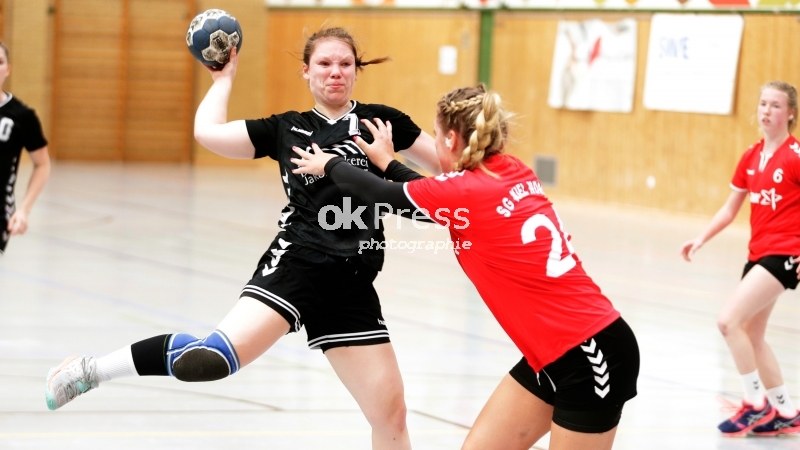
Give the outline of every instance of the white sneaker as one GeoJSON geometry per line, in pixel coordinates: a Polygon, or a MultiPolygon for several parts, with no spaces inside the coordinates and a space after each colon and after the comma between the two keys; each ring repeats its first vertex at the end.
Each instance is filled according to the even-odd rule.
{"type": "Polygon", "coordinates": [[[59,366],[50,370],[47,376],[46,383],[46,401],[47,405],[50,410],[56,410],[80,395],[90,390],[99,386],[96,370],[96,359],[93,357],[81,356],[82,357],[74,356],[67,359],[59,366]]]}

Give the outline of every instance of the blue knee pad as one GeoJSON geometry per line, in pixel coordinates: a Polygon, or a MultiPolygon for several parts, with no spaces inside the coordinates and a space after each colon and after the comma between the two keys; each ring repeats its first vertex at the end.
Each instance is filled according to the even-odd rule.
{"type": "Polygon", "coordinates": [[[182,333],[172,335],[167,343],[166,362],[166,367],[168,374],[182,381],[194,382],[211,381],[222,379],[237,372],[240,368],[238,357],[232,345],[225,334],[219,330],[215,330],[212,334],[201,340],[194,336],[182,333]]]}

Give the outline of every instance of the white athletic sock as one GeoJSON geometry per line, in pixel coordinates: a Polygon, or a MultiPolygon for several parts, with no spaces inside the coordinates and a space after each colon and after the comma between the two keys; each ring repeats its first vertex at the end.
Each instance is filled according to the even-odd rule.
{"type": "Polygon", "coordinates": [[[97,374],[99,382],[104,382],[119,378],[133,376],[139,376],[134,364],[132,356],[131,347],[127,346],[97,359],[97,374]]]}
{"type": "Polygon", "coordinates": [[[767,396],[771,405],[776,408],[778,412],[782,417],[787,418],[793,417],[797,415],[797,411],[789,395],[785,385],[782,385],[777,387],[767,390],[767,396]]]}
{"type": "Polygon", "coordinates": [[[754,408],[759,409],[763,408],[764,404],[764,397],[761,392],[758,372],[757,370],[752,373],[741,375],[741,378],[744,391],[744,400],[748,403],[754,406],[754,408]]]}

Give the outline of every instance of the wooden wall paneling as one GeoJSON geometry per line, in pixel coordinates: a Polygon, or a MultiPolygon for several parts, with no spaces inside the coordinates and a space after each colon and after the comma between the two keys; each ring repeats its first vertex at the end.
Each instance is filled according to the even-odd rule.
{"type": "Polygon", "coordinates": [[[185,162],[191,159],[193,104],[193,88],[192,84],[193,60],[185,45],[186,28],[194,14],[194,2],[185,0],[130,0],[130,23],[126,99],[126,113],[124,125],[124,159],[134,161],[158,161],[185,162]]]}
{"type": "Polygon", "coordinates": [[[50,114],[52,53],[51,52],[52,38],[50,32],[51,18],[50,11],[50,0],[1,0],[2,16],[0,20],[3,30],[2,39],[9,49],[11,73],[3,88],[35,110],[41,121],[46,136],[50,137],[50,114]]]}
{"type": "Polygon", "coordinates": [[[292,110],[309,110],[315,105],[301,74],[302,62],[302,48],[306,37],[325,24],[329,26],[342,26],[350,29],[367,59],[391,55],[392,62],[368,66],[359,74],[353,98],[366,103],[383,103],[404,111],[422,128],[431,134],[436,102],[442,94],[456,87],[476,84],[478,59],[479,14],[475,11],[459,11],[449,12],[329,10],[270,10],[268,16],[267,56],[272,68],[266,75],[268,89],[265,94],[269,114],[292,110]],[[452,45],[458,48],[458,69],[455,75],[443,75],[438,72],[438,54],[441,45],[452,45]]]}
{"type": "Polygon", "coordinates": [[[0,0],[0,38],[4,43],[7,41],[6,32],[6,22],[9,16],[6,12],[7,8],[7,4],[8,0],[0,0]]]}
{"type": "Polygon", "coordinates": [[[746,15],[733,113],[727,116],[644,110],[642,102],[651,14],[636,14],[638,25],[638,54],[634,108],[631,114],[572,111],[549,108],[547,100],[557,26],[559,19],[582,20],[592,16],[612,21],[632,15],[607,14],[498,12],[495,29],[492,76],[493,86],[504,98],[510,109],[518,114],[512,133],[514,141],[508,149],[531,165],[535,154],[546,154],[558,157],[558,186],[547,189],[552,193],[608,202],[659,208],[672,211],[711,214],[720,207],[729,193],[729,182],[738,159],[748,146],[759,138],[754,116],[760,85],[771,79],[783,79],[797,86],[800,56],[795,48],[800,39],[800,23],[791,15],[746,15]],[[648,175],[656,178],[656,186],[652,190],[645,187],[648,175]]]}
{"type": "Polygon", "coordinates": [[[56,0],[55,40],[54,53],[54,81],[52,107],[52,146],[55,154],[62,159],[115,160],[122,159],[122,150],[119,146],[118,124],[122,121],[123,107],[119,93],[122,85],[121,70],[123,64],[124,10],[122,1],[94,0],[56,0]]]}
{"type": "Polygon", "coordinates": [[[126,125],[128,117],[128,72],[130,56],[131,37],[130,33],[131,23],[131,0],[117,0],[122,2],[122,12],[120,50],[121,54],[117,77],[119,81],[119,85],[117,93],[120,117],[116,124],[115,129],[116,137],[117,141],[116,146],[118,159],[125,159],[125,153],[126,145],[125,141],[126,135],[126,125]]]}

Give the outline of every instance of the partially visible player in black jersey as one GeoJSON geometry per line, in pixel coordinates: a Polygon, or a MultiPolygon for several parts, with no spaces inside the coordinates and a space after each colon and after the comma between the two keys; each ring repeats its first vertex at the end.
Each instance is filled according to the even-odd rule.
{"type": "Polygon", "coordinates": [[[34,111],[11,94],[2,89],[10,72],[8,48],[0,42],[0,185],[2,189],[0,200],[2,207],[0,214],[0,257],[4,254],[7,245],[11,236],[24,234],[28,227],[28,216],[35,201],[48,179],[50,171],[50,163],[46,140],[43,134],[40,122],[34,111]],[[23,147],[28,151],[34,167],[25,196],[20,204],[16,204],[14,190],[21,153],[23,147]]]}
{"type": "Polygon", "coordinates": [[[364,104],[351,99],[357,71],[367,65],[384,62],[387,58],[363,61],[350,34],[342,28],[323,28],[306,41],[303,58],[303,72],[316,106],[307,112],[292,111],[257,120],[227,122],[227,106],[239,57],[232,51],[230,62],[220,71],[211,71],[214,82],[198,108],[195,120],[195,137],[203,146],[225,157],[243,159],[269,157],[278,161],[288,203],[279,222],[282,229],[259,262],[252,279],[245,286],[236,305],[213,333],[202,339],[186,334],[159,335],[136,343],[104,357],[72,357],[48,373],[45,398],[50,409],[57,409],[100,383],[123,376],[170,375],[184,381],[211,381],[226,377],[258,358],[282,336],[306,326],[309,347],[321,349],[371,424],[373,447],[385,449],[410,449],[402,380],[378,299],[372,283],[383,263],[383,251],[360,255],[359,240],[382,239],[382,227],[374,212],[344,195],[327,177],[292,174],[293,146],[311,150],[312,143],[330,153],[343,156],[349,164],[382,175],[353,140],[353,135],[372,143],[373,137],[360,119],[391,121],[394,127],[394,147],[431,172],[441,172],[433,140],[400,111],[384,105],[364,104]]]}

